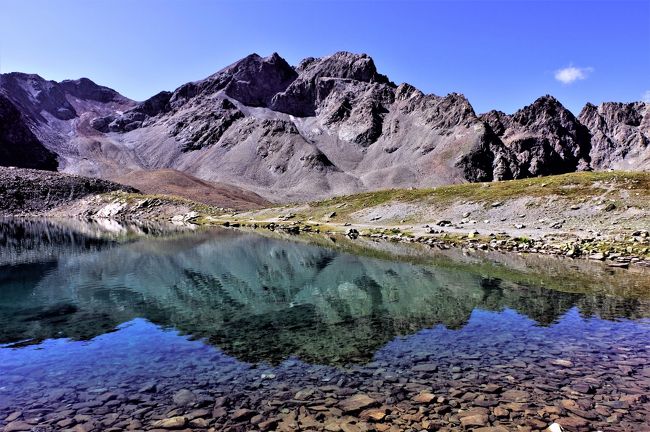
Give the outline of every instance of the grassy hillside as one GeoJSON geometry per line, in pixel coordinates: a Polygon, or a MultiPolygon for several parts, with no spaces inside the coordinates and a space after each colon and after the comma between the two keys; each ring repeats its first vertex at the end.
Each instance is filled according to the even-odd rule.
{"type": "Polygon", "coordinates": [[[434,222],[439,218],[463,220],[465,214],[479,222],[489,220],[493,224],[526,214],[526,217],[520,217],[522,222],[542,219],[553,219],[590,220],[599,215],[613,218],[629,216],[641,222],[647,217],[650,206],[650,172],[582,172],[562,175],[500,182],[458,184],[429,189],[393,189],[342,196],[302,205],[287,205],[236,215],[244,219],[269,220],[291,213],[295,214],[294,220],[318,220],[333,223],[359,223],[376,225],[415,224],[434,222]]]}
{"type": "Polygon", "coordinates": [[[618,199],[623,198],[630,199],[633,203],[647,206],[650,199],[650,173],[642,172],[582,172],[562,175],[519,180],[484,183],[468,183],[444,186],[431,189],[396,189],[342,196],[310,204],[311,208],[327,211],[332,209],[343,208],[339,213],[343,215],[359,210],[391,202],[413,202],[441,206],[450,206],[460,202],[472,202],[490,205],[495,202],[524,197],[536,198],[554,196],[565,199],[578,201],[595,196],[618,199]]]}

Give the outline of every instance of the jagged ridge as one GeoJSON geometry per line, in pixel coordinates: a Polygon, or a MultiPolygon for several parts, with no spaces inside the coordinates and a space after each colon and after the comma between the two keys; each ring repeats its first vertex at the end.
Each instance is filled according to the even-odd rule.
{"type": "Polygon", "coordinates": [[[371,57],[364,54],[341,52],[322,58],[307,58],[294,68],[276,53],[264,58],[255,53],[202,80],[185,84],[171,92],[165,91],[137,104],[87,79],[57,83],[22,74],[3,75],[0,85],[27,119],[30,127],[43,144],[57,153],[65,171],[107,177],[143,169],[173,168],[207,180],[231,183],[254,191],[272,200],[311,199],[335,194],[392,187],[429,186],[467,181],[489,181],[615,167],[646,169],[650,166],[649,125],[647,103],[587,105],[577,119],[554,98],[547,95],[511,115],[493,111],[478,116],[464,95],[453,93],[446,96],[426,95],[408,84],[396,85],[378,71],[371,57]]]}

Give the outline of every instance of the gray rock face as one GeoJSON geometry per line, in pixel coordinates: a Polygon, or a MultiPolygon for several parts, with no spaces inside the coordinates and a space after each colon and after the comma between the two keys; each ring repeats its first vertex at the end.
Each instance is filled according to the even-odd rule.
{"type": "Polygon", "coordinates": [[[625,169],[635,168],[650,169],[650,104],[641,102],[626,103],[608,102],[596,106],[588,103],[582,110],[579,116],[579,121],[588,128],[591,134],[591,148],[590,155],[592,166],[596,169],[620,168],[625,169]]]}
{"type": "Polygon", "coordinates": [[[126,132],[141,127],[144,120],[150,117],[169,111],[170,109],[169,103],[172,93],[167,91],[163,91],[140,103],[123,113],[118,112],[109,114],[108,116],[94,118],[90,122],[91,127],[101,132],[126,132]]]}
{"type": "Polygon", "coordinates": [[[202,111],[198,113],[186,113],[178,119],[176,123],[171,130],[170,134],[176,137],[184,144],[183,151],[197,150],[218,142],[229,127],[237,120],[245,116],[229,99],[221,99],[217,105],[212,109],[208,111],[202,111]]]}
{"type": "Polygon", "coordinates": [[[62,171],[102,177],[125,175],[133,170],[171,168],[208,180],[233,184],[277,201],[316,199],[338,194],[393,187],[428,187],[467,181],[491,181],[605,168],[641,169],[650,167],[647,103],[587,105],[578,119],[551,96],[544,96],[511,115],[493,110],[478,117],[463,94],[426,95],[409,84],[396,85],[379,72],[368,55],[341,52],[321,58],[307,58],[294,68],[276,53],[266,57],[251,55],[202,80],[184,84],[172,92],[162,92],[138,104],[86,79],[56,83],[33,75],[13,74],[1,75],[0,86],[19,110],[37,139],[59,156],[62,171]]]}
{"type": "Polygon", "coordinates": [[[65,93],[59,84],[51,81],[47,81],[43,79],[38,75],[13,72],[11,73],[0,75],[0,87],[4,89],[7,95],[33,118],[45,120],[44,115],[48,114],[59,120],[69,120],[77,116],[75,109],[67,99],[65,93]]]}
{"type": "Polygon", "coordinates": [[[269,57],[263,58],[256,54],[252,54],[205,79],[197,82],[188,83],[178,88],[171,97],[170,104],[174,109],[180,108],[184,103],[198,95],[206,96],[220,91],[248,106],[263,107],[268,106],[273,96],[286,89],[297,76],[296,71],[283,59],[276,52],[269,57]]]}
{"type": "Polygon", "coordinates": [[[304,59],[296,69],[298,76],[285,91],[274,96],[271,105],[272,109],[297,116],[313,116],[319,103],[327,98],[332,89],[341,84],[359,82],[389,84],[388,78],[378,73],[372,59],[364,54],[354,54],[347,52],[340,52],[320,59],[310,58],[304,59]]]}
{"type": "Polygon", "coordinates": [[[494,110],[481,116],[481,118],[501,140],[505,147],[515,155],[516,161],[513,174],[515,178],[563,173],[590,169],[590,138],[588,129],[578,121],[573,114],[561,105],[558,100],[548,95],[538,99],[532,104],[523,108],[510,116],[494,110]]]}
{"type": "Polygon", "coordinates": [[[122,101],[126,99],[113,89],[98,85],[89,79],[87,77],[75,80],[64,80],[59,85],[61,91],[66,95],[72,96],[79,99],[95,101],[103,103],[107,103],[117,101],[122,101]]]}

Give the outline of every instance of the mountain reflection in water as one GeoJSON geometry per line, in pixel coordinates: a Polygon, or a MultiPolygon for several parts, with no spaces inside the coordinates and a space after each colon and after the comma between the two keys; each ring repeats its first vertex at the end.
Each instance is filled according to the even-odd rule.
{"type": "Polygon", "coordinates": [[[168,237],[143,237],[124,243],[81,234],[79,230],[43,223],[8,222],[0,223],[0,345],[21,346],[53,338],[89,339],[113,330],[121,324],[139,317],[206,342],[243,361],[276,363],[293,356],[304,361],[331,365],[369,361],[378,349],[400,335],[406,335],[440,324],[455,330],[465,325],[475,309],[497,311],[510,308],[546,326],[575,306],[585,316],[595,315],[606,319],[650,317],[649,300],[603,294],[570,293],[517,283],[468,265],[417,264],[350,254],[331,248],[228,230],[177,233],[168,237]]]}

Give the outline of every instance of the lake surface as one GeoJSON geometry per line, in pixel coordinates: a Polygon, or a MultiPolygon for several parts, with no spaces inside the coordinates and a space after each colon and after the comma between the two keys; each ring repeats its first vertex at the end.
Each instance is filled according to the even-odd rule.
{"type": "Polygon", "coordinates": [[[94,224],[13,221],[0,221],[0,426],[8,430],[54,430],[105,431],[168,429],[252,431],[257,430],[399,431],[404,430],[542,430],[555,421],[568,430],[650,430],[650,281],[648,272],[607,269],[604,265],[540,257],[469,255],[456,251],[432,251],[400,245],[315,237],[310,240],[221,229],[192,231],[146,226],[125,227],[113,222],[94,224]]]}

